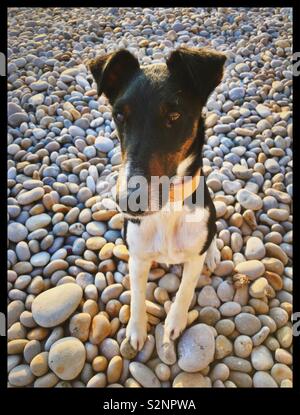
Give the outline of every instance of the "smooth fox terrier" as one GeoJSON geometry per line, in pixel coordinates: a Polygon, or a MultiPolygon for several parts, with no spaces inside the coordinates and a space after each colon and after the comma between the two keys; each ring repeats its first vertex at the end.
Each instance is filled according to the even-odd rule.
{"type": "Polygon", "coordinates": [[[156,194],[151,191],[152,187],[138,195],[140,199],[144,196],[152,202],[151,206],[142,202],[136,210],[128,202],[133,193],[140,189],[137,185],[131,185],[125,190],[117,185],[116,200],[124,214],[124,236],[130,253],[129,268],[131,291],[130,319],[126,329],[126,336],[137,351],[142,349],[147,336],[146,291],[147,278],[153,261],[169,264],[183,264],[183,273],[180,286],[166,318],[164,328],[164,341],[175,340],[186,327],[188,312],[199,276],[205,264],[212,272],[220,260],[220,254],[216,244],[216,211],[203,176],[201,176],[202,158],[202,147],[204,143],[204,120],[201,111],[208,97],[222,79],[226,56],[222,53],[202,48],[181,47],[171,53],[165,64],[161,63],[144,66],[140,66],[138,61],[128,50],[120,50],[90,61],[89,66],[96,83],[98,95],[105,94],[112,106],[113,116],[120,141],[123,160],[118,180],[127,183],[136,176],[141,177],[149,184],[153,177],[178,178],[169,187],[168,200],[163,201],[160,193],[156,194]],[[196,200],[197,190],[204,195],[199,204],[196,200]],[[172,204],[178,204],[178,199],[182,208],[171,209],[172,204]],[[192,221],[187,218],[192,213],[197,220],[192,221]],[[179,188],[179,199],[173,195],[179,188]],[[152,204],[156,205],[156,209],[152,209],[152,204]]]}

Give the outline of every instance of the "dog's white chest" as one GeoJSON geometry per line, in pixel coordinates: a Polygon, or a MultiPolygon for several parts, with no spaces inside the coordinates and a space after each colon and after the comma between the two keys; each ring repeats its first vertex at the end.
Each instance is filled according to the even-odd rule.
{"type": "Polygon", "coordinates": [[[200,252],[206,240],[208,232],[207,227],[207,222],[209,214],[208,210],[203,208],[196,208],[195,214],[191,215],[188,210],[184,209],[178,212],[164,212],[160,211],[152,215],[143,218],[139,225],[128,221],[127,234],[127,239],[130,254],[146,259],[150,259],[157,262],[171,264],[178,264],[186,261],[200,252]]]}

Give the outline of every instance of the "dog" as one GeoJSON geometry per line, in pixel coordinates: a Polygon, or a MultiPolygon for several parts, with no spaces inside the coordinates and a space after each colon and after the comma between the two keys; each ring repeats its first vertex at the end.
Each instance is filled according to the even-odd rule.
{"type": "MultiPolygon", "coordinates": [[[[166,318],[164,326],[164,342],[175,341],[186,327],[188,312],[199,277],[205,263],[212,272],[220,260],[220,253],[216,244],[216,211],[206,184],[201,175],[202,159],[202,147],[204,143],[204,121],[202,110],[209,96],[222,79],[226,54],[204,48],[181,47],[171,52],[165,63],[140,66],[135,56],[125,49],[92,59],[89,63],[89,67],[97,86],[98,95],[105,94],[111,104],[113,117],[120,142],[123,162],[118,179],[126,183],[136,176],[143,177],[148,184],[152,177],[189,177],[190,190],[187,199],[194,201],[197,190],[201,190],[204,196],[203,203],[185,206],[173,211],[162,208],[179,200],[174,197],[176,182],[170,187],[169,200],[164,204],[160,197],[156,198],[157,210],[152,210],[146,207],[135,210],[128,205],[122,208],[124,215],[124,235],[129,251],[129,270],[131,290],[130,318],[126,330],[126,336],[134,349],[141,351],[147,336],[146,291],[147,278],[153,261],[168,264],[183,264],[183,272],[180,286],[166,318]],[[192,213],[201,220],[188,221],[187,216],[192,213]]],[[[116,199],[119,204],[129,199],[137,188],[133,185],[124,192],[118,186],[116,199]]],[[[186,186],[181,179],[179,183],[179,195],[186,186]]],[[[147,195],[153,199],[150,191],[146,191],[147,195]]]]}

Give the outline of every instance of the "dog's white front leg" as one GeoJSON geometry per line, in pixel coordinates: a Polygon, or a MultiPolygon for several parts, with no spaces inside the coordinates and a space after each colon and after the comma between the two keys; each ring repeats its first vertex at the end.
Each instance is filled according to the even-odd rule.
{"type": "Polygon", "coordinates": [[[146,285],[149,272],[151,265],[151,261],[147,261],[132,255],[129,260],[130,289],[131,291],[130,318],[126,330],[126,336],[129,340],[133,348],[137,350],[141,350],[147,337],[147,329],[146,298],[146,285]]]}
{"type": "Polygon", "coordinates": [[[171,340],[175,340],[181,333],[185,329],[187,322],[188,310],[192,300],[199,276],[202,271],[206,255],[206,252],[202,255],[194,258],[184,264],[182,279],[179,289],[176,295],[174,303],[172,304],[169,312],[166,318],[164,330],[164,342],[167,343],[171,340]]]}

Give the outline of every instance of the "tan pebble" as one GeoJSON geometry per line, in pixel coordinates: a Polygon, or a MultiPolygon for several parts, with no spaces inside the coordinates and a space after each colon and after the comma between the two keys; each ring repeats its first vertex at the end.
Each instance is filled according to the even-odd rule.
{"type": "Polygon", "coordinates": [[[108,363],[107,359],[103,356],[98,356],[94,358],[92,363],[92,367],[95,372],[101,372],[105,371],[108,365],[108,363]]]}
{"type": "Polygon", "coordinates": [[[110,334],[111,328],[110,323],[108,319],[102,315],[97,315],[93,318],[90,331],[89,340],[92,344],[99,344],[110,334]]]}
{"type": "Polygon", "coordinates": [[[48,371],[49,370],[48,363],[48,357],[49,353],[47,352],[41,352],[34,357],[30,363],[30,368],[32,373],[36,376],[41,376],[45,375],[48,371]]]}
{"type": "Polygon", "coordinates": [[[73,316],[70,320],[69,326],[70,334],[74,337],[76,337],[83,342],[84,342],[88,339],[89,335],[89,329],[91,321],[91,317],[90,314],[86,313],[78,313],[73,316]]]}
{"type": "Polygon", "coordinates": [[[281,276],[275,273],[270,271],[266,271],[264,275],[268,282],[273,288],[273,289],[277,291],[282,289],[283,285],[283,282],[281,276]]]}
{"type": "Polygon", "coordinates": [[[169,295],[166,289],[161,287],[156,287],[156,283],[155,285],[154,294],[154,299],[159,303],[163,305],[165,302],[169,300],[169,295]]]}
{"type": "Polygon", "coordinates": [[[216,346],[215,353],[215,359],[221,359],[231,354],[233,349],[233,346],[230,340],[223,335],[218,335],[216,339],[215,348],[216,346]]]}
{"type": "Polygon", "coordinates": [[[114,337],[117,332],[118,331],[120,326],[120,322],[118,318],[119,317],[116,317],[112,319],[110,323],[111,325],[111,329],[110,336],[113,337],[114,337]]]}
{"type": "Polygon", "coordinates": [[[197,310],[192,310],[188,312],[187,325],[188,326],[189,326],[195,321],[196,321],[199,315],[199,311],[197,310]]]}
{"type": "Polygon", "coordinates": [[[101,260],[104,260],[112,258],[113,254],[113,249],[115,248],[115,244],[111,242],[107,243],[100,249],[99,255],[99,259],[101,260]]]}
{"type": "Polygon", "coordinates": [[[160,381],[167,381],[170,379],[171,373],[169,366],[163,363],[159,363],[155,368],[155,373],[160,381]]]}
{"type": "Polygon", "coordinates": [[[148,279],[150,281],[154,281],[162,277],[166,272],[164,269],[160,268],[151,269],[151,270],[149,274],[148,279]]]}
{"type": "Polygon", "coordinates": [[[230,375],[229,380],[230,380],[238,387],[248,388],[252,387],[252,379],[248,374],[241,372],[234,371],[230,371],[230,375]]]}
{"type": "Polygon", "coordinates": [[[262,300],[263,299],[251,298],[249,302],[249,305],[253,307],[256,313],[260,314],[264,314],[268,313],[269,309],[268,303],[262,300]]]}
{"type": "Polygon", "coordinates": [[[110,220],[113,216],[117,214],[118,212],[114,210],[100,210],[93,213],[92,216],[95,221],[106,221],[110,220]]]}
{"type": "Polygon", "coordinates": [[[125,387],[130,388],[134,387],[139,388],[143,387],[136,381],[136,380],[132,378],[128,378],[128,380],[127,378],[124,384],[125,387]]]}
{"type": "Polygon", "coordinates": [[[116,245],[113,250],[113,253],[116,258],[117,256],[117,258],[127,262],[129,258],[129,253],[127,247],[124,245],[116,245]]]}
{"type": "Polygon", "coordinates": [[[292,388],[293,386],[293,382],[289,379],[285,379],[280,383],[280,387],[285,388],[292,388]]]}
{"type": "Polygon", "coordinates": [[[282,363],[287,365],[291,365],[293,361],[293,358],[291,354],[287,350],[280,348],[278,348],[275,352],[275,358],[277,362],[282,363]]]}
{"type": "Polygon", "coordinates": [[[146,312],[156,317],[161,318],[165,317],[165,312],[163,307],[148,300],[146,300],[146,312]]]}
{"type": "Polygon", "coordinates": [[[243,358],[249,357],[251,353],[253,348],[253,343],[250,337],[245,335],[241,335],[237,337],[234,342],[234,350],[236,355],[243,358]]]}
{"type": "Polygon", "coordinates": [[[190,387],[188,388],[195,387],[199,388],[207,387],[211,387],[211,380],[207,377],[204,376],[200,373],[196,373],[180,372],[174,379],[172,385],[173,388],[184,387],[190,387]]]}
{"type": "Polygon", "coordinates": [[[267,242],[265,245],[267,256],[279,259],[285,266],[288,262],[288,257],[281,247],[271,242],[267,242]]]}
{"type": "Polygon", "coordinates": [[[233,254],[232,249],[228,246],[224,246],[221,251],[221,256],[222,260],[232,260],[233,254]]]}
{"type": "Polygon", "coordinates": [[[96,251],[100,250],[105,246],[106,242],[105,238],[98,236],[93,236],[95,237],[91,237],[86,240],[86,247],[89,249],[93,251],[96,250],[96,251]]]}
{"type": "Polygon", "coordinates": [[[45,388],[46,387],[50,388],[55,386],[59,380],[59,378],[52,372],[38,378],[34,383],[34,387],[41,388],[41,387],[45,388]]]}
{"type": "Polygon", "coordinates": [[[112,272],[116,269],[116,265],[114,261],[111,259],[106,259],[101,262],[98,268],[98,271],[101,272],[105,272],[112,271],[112,272]]]}
{"type": "Polygon", "coordinates": [[[243,216],[239,213],[234,213],[230,218],[229,223],[231,226],[235,226],[239,228],[243,223],[243,216]]]}
{"type": "Polygon", "coordinates": [[[16,339],[8,342],[7,349],[7,353],[10,355],[23,353],[23,351],[26,345],[29,341],[30,340],[24,339],[16,339]]]}
{"type": "Polygon", "coordinates": [[[122,324],[127,324],[129,320],[130,316],[130,306],[126,304],[124,304],[121,308],[119,314],[119,319],[122,324]]]}
{"type": "Polygon", "coordinates": [[[30,370],[30,369],[29,365],[21,364],[22,365],[15,366],[10,372],[8,376],[8,380],[11,386],[12,385],[18,387],[22,387],[30,385],[34,380],[34,377],[30,370]]]}
{"type": "Polygon", "coordinates": [[[96,301],[91,299],[89,299],[85,301],[82,307],[83,314],[84,313],[88,313],[92,318],[98,313],[99,309],[98,305],[96,301]]]}
{"type": "Polygon", "coordinates": [[[106,287],[103,291],[101,295],[101,301],[104,301],[102,302],[107,303],[109,300],[118,298],[122,291],[123,291],[123,287],[122,284],[116,283],[117,284],[112,284],[106,287]]]}
{"type": "Polygon", "coordinates": [[[120,378],[122,371],[123,361],[121,356],[114,356],[110,361],[108,365],[107,372],[107,381],[109,384],[118,382],[118,381],[120,378]]]}
{"type": "Polygon", "coordinates": [[[113,299],[111,299],[106,303],[105,310],[111,318],[117,317],[119,314],[122,304],[119,300],[113,299]]]}
{"type": "Polygon", "coordinates": [[[276,333],[276,336],[280,344],[283,348],[288,348],[291,346],[293,339],[293,335],[292,328],[288,326],[284,326],[280,328],[279,328],[276,333]]]}
{"type": "Polygon", "coordinates": [[[97,388],[95,387],[101,388],[106,387],[107,383],[106,376],[104,373],[98,373],[92,377],[88,382],[86,386],[87,387],[92,387],[97,388]]]}
{"type": "Polygon", "coordinates": [[[34,328],[27,333],[27,338],[30,340],[43,340],[47,337],[49,333],[49,329],[42,327],[36,327],[38,328],[34,328]]]}
{"type": "Polygon", "coordinates": [[[284,266],[282,262],[278,259],[277,258],[273,258],[265,257],[267,258],[263,258],[261,262],[265,267],[266,270],[269,271],[282,275],[284,270],[284,266]]]}
{"type": "Polygon", "coordinates": [[[283,380],[287,380],[292,381],[293,376],[293,372],[292,371],[287,365],[281,363],[277,363],[272,367],[271,371],[271,375],[276,381],[279,386],[283,380]]]}
{"type": "Polygon", "coordinates": [[[16,322],[8,329],[7,334],[8,341],[16,339],[24,339],[26,336],[26,329],[20,322],[16,322]]]}

